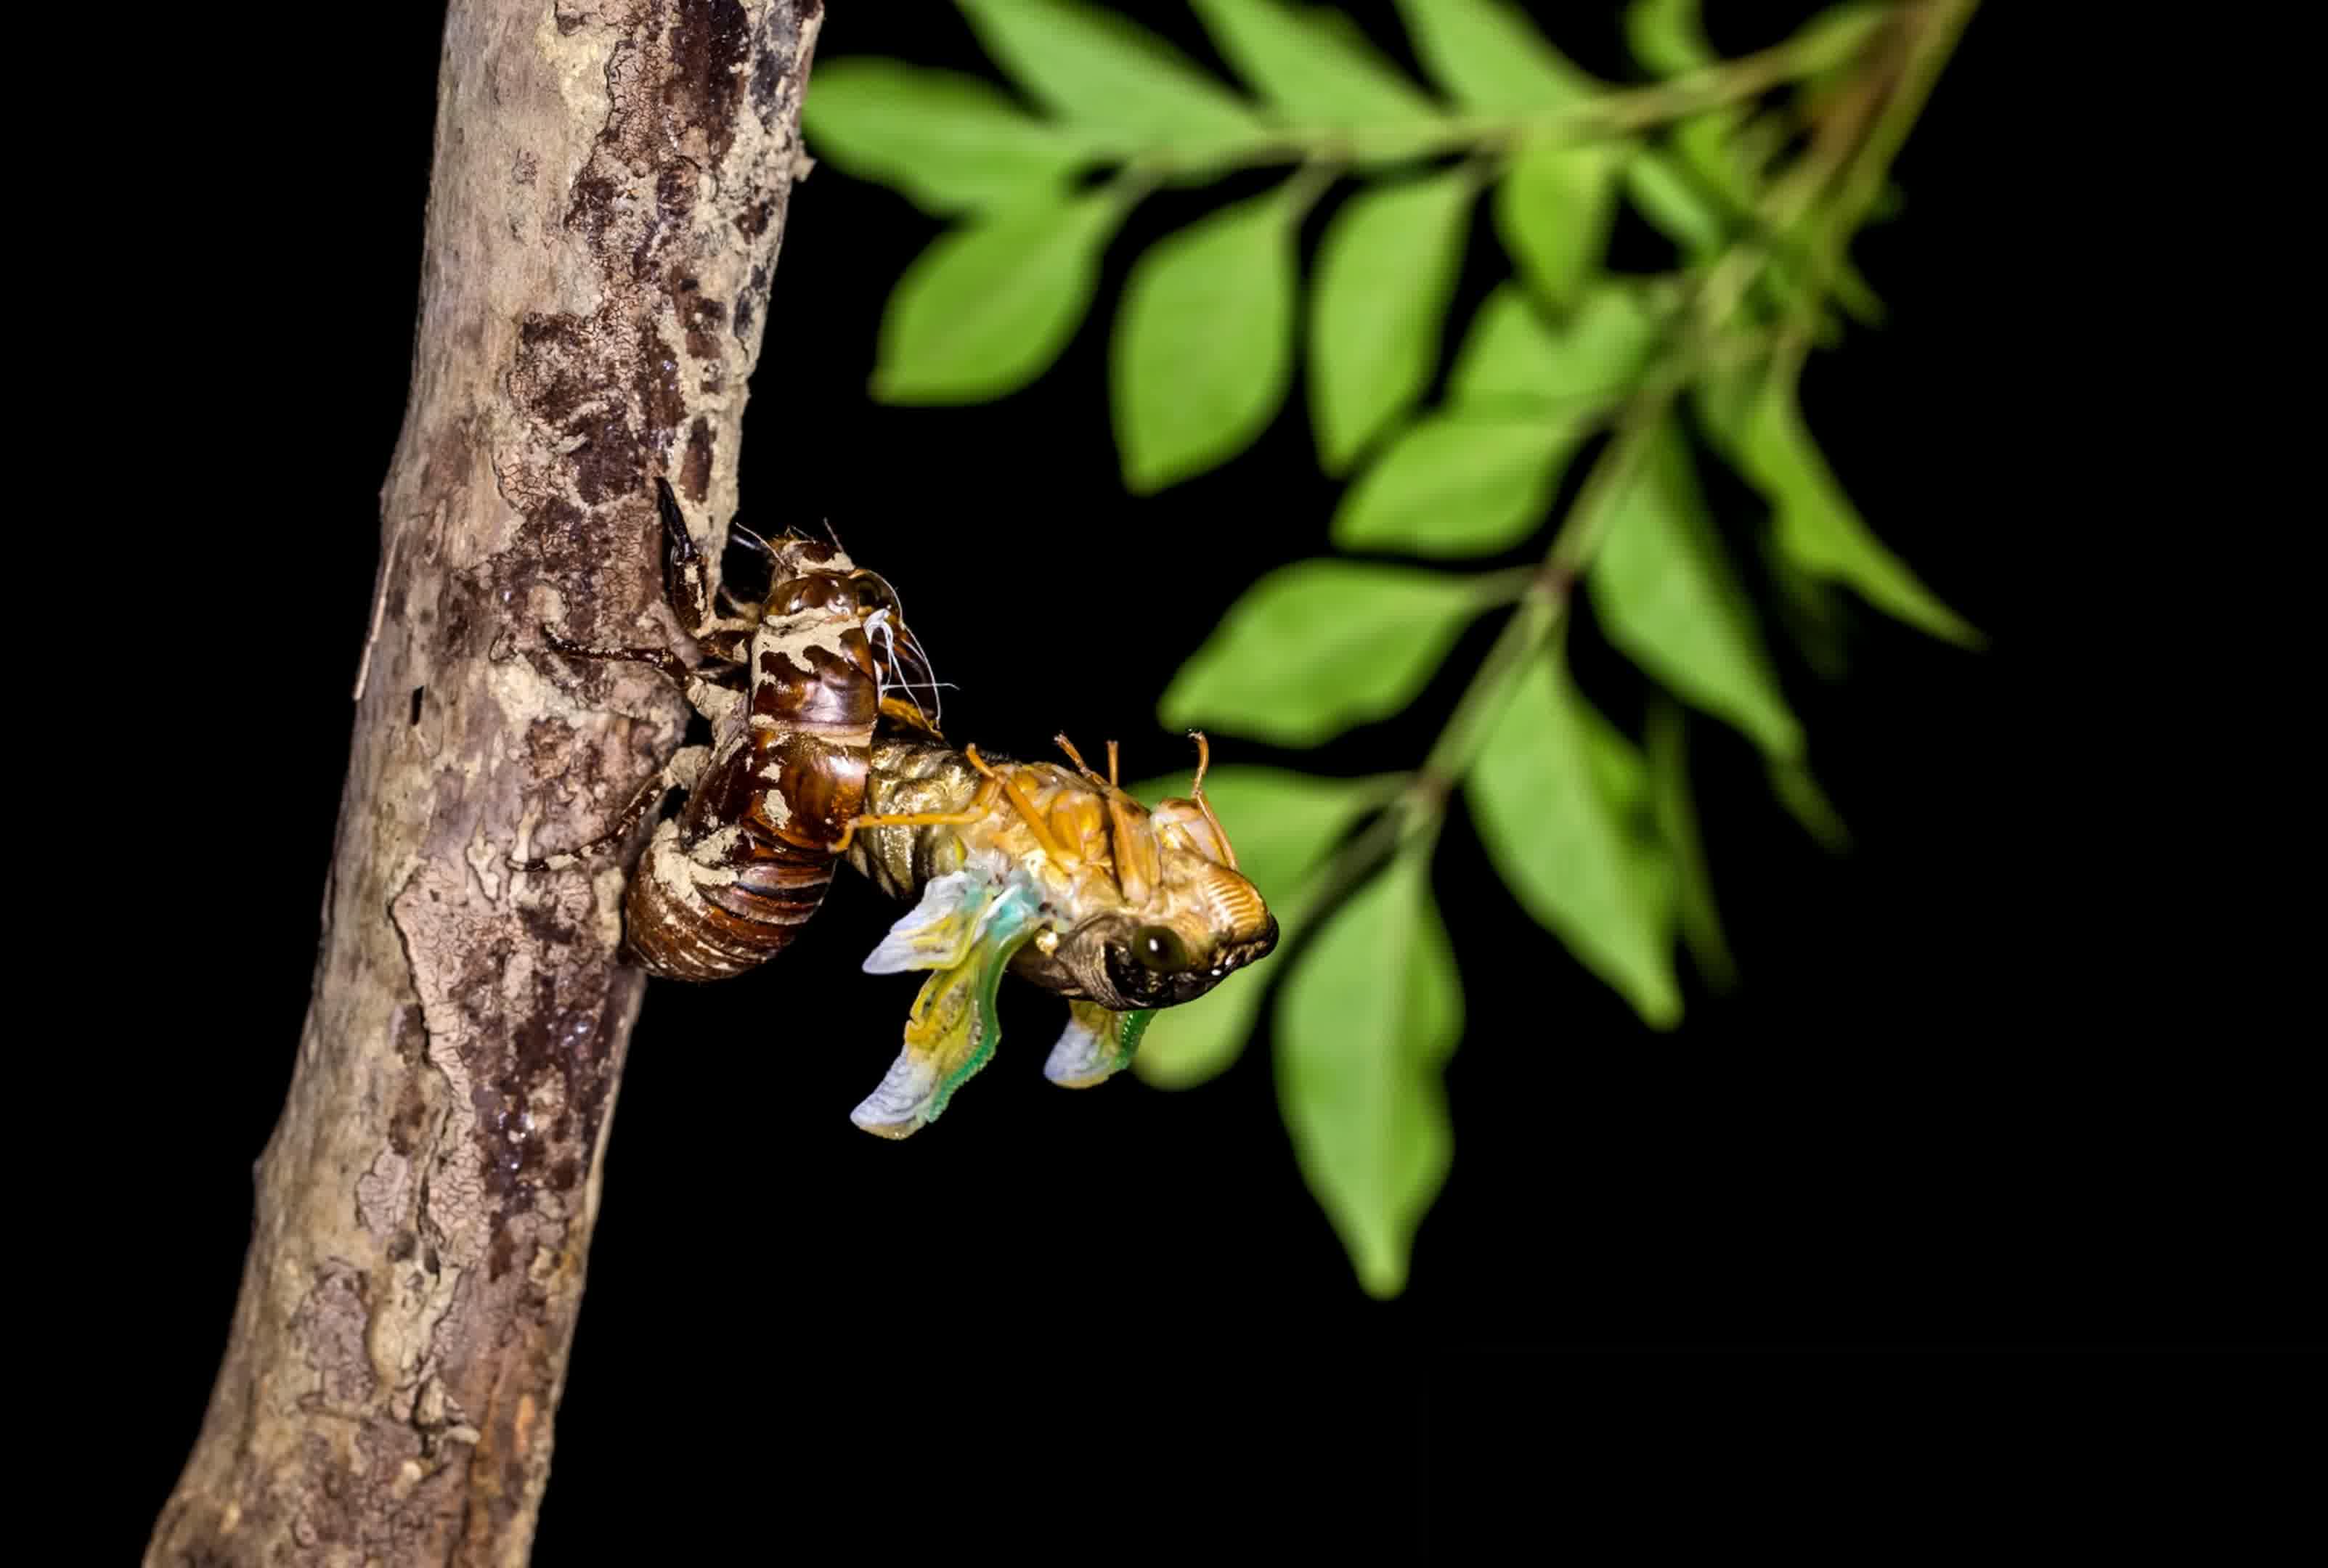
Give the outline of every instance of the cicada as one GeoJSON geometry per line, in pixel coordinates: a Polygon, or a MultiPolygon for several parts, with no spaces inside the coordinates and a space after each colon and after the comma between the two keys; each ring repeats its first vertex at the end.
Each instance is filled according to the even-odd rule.
{"type": "Polygon", "coordinates": [[[694,982],[748,973],[782,951],[821,902],[836,860],[845,858],[889,893],[916,901],[864,963],[868,973],[931,970],[907,1019],[904,1051],[852,1118],[868,1132],[902,1138],[939,1115],[958,1087],[991,1058],[999,1037],[995,995],[1006,969],[1069,1000],[1070,1022],[1047,1059],[1047,1076],[1071,1087],[1098,1083],[1128,1065],[1152,1011],[1192,1000],[1274,947],[1278,928],[1203,795],[1204,738],[1190,797],[1147,808],[1119,787],[1114,743],[1103,777],[1061,736],[1069,765],[1015,762],[950,746],[940,728],[939,684],[890,584],[831,545],[791,533],[772,543],[737,530],[767,559],[769,589],[749,602],[713,585],[669,483],[657,479],[666,599],[703,654],[692,667],[666,649],[589,649],[542,629],[547,645],[564,657],[643,662],[672,677],[712,729],[709,745],[682,748],[637,794],[606,835],[562,854],[516,863],[537,870],[627,839],[648,811],[673,789],[688,792],[681,812],[659,824],[629,884],[626,950],[652,975],[694,982]]]}
{"type": "Polygon", "coordinates": [[[859,818],[844,845],[850,862],[890,893],[919,899],[864,964],[870,973],[932,969],[907,1022],[905,1047],[879,1087],[853,1114],[859,1127],[902,1137],[937,1116],[956,1087],[990,1058],[998,1037],[993,999],[1005,967],[1069,1000],[1070,1021],[1045,1066],[1050,1080],[1073,1087],[1099,1083],[1128,1065],[1152,1011],[1194,1000],[1274,948],[1279,929],[1256,888],[1238,872],[1233,846],[1201,792],[1207,747],[1198,735],[1198,764],[1189,798],[1164,800],[1151,812],[1118,786],[1115,744],[1109,742],[1107,776],[1091,770],[1064,734],[1056,739],[1073,766],[988,761],[976,751],[898,734],[874,742],[868,814],[859,818]]]}

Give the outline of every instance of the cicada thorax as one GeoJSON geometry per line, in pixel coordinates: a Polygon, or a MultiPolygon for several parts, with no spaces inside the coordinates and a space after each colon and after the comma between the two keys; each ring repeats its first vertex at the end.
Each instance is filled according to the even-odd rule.
{"type": "Polygon", "coordinates": [[[1234,970],[1265,956],[1276,944],[1277,924],[1256,889],[1235,869],[1233,854],[1200,799],[1172,799],[1151,809],[1080,766],[969,758],[938,742],[887,734],[875,741],[865,810],[882,817],[966,817],[970,820],[878,827],[857,833],[847,853],[851,864],[894,897],[917,899],[936,880],[972,863],[991,879],[1018,866],[1041,891],[1047,937],[1018,954],[1011,966],[1025,977],[1067,998],[1096,998],[1116,1007],[1169,1005],[1196,998],[1234,970]]]}
{"type": "Polygon", "coordinates": [[[895,599],[879,577],[853,569],[845,555],[790,539],[777,564],[792,570],[774,585],[755,627],[733,633],[732,651],[745,668],[745,688],[715,723],[712,746],[679,816],[659,826],[632,886],[627,907],[630,947],[645,967],[666,977],[709,982],[745,973],[781,952],[819,907],[831,882],[836,850],[852,822],[866,811],[871,744],[884,716],[936,736],[913,700],[913,683],[928,681],[916,652],[908,660],[896,638],[895,599]]]}

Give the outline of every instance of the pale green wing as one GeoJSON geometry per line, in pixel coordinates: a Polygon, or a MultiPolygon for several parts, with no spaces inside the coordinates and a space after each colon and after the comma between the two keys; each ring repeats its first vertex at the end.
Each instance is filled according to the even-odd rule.
{"type": "Polygon", "coordinates": [[[1144,1010],[1118,1013],[1084,1000],[1069,1002],[1070,1021],[1047,1059],[1044,1071],[1048,1079],[1065,1087],[1093,1087],[1129,1066],[1154,1010],[1144,1010]]]}
{"type": "Polygon", "coordinates": [[[1000,1033],[995,1002],[1001,977],[1013,954],[1037,934],[1041,893],[1028,882],[1014,882],[993,896],[972,929],[975,934],[960,961],[932,975],[917,997],[905,1030],[905,1046],[879,1087],[853,1111],[852,1121],[866,1131],[894,1139],[907,1136],[941,1115],[956,1088],[991,1059],[1000,1033]]]}

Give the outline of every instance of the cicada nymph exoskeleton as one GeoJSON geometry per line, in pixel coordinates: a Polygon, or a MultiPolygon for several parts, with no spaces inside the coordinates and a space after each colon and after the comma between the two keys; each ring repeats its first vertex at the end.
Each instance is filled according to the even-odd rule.
{"type": "Polygon", "coordinates": [[[797,536],[756,543],[767,558],[770,587],[756,602],[715,591],[668,482],[658,479],[666,593],[673,612],[704,653],[693,668],[665,649],[587,649],[544,630],[550,647],[567,657],[648,662],[678,680],[712,728],[709,745],[684,748],[644,787],[599,845],[624,840],[644,814],[673,787],[689,791],[682,811],[658,826],[630,886],[626,907],[627,947],[649,972],[678,980],[709,981],[738,975],[780,953],[822,901],[842,836],[864,810],[871,746],[878,725],[937,740],[936,682],[888,583],[833,546],[797,536]]]}
{"type": "Polygon", "coordinates": [[[689,791],[681,813],[659,824],[633,877],[626,903],[627,948],[652,974],[693,982],[733,977],[774,957],[818,909],[840,854],[893,895],[917,901],[864,965],[870,973],[933,970],[909,1015],[904,1052],[852,1118],[870,1132],[903,1137],[938,1115],[957,1087],[991,1057],[999,1034],[994,994],[1007,969],[1070,1000],[1070,1022],[1045,1069],[1052,1080],[1077,1087],[1102,1081],[1128,1064],[1151,1011],[1192,1000],[1274,947],[1278,929],[1203,797],[1204,738],[1190,798],[1147,808],[1118,786],[1114,742],[1103,777],[1059,736],[1072,766],[989,760],[947,745],[938,723],[938,683],[887,583],[831,546],[796,536],[755,545],[767,558],[771,587],[756,603],[715,589],[668,484],[657,480],[667,599],[704,656],[693,667],[665,649],[584,648],[543,629],[549,646],[566,657],[647,662],[680,681],[713,731],[709,745],[683,748],[639,793],[608,834],[574,851],[519,863],[538,870],[627,837],[669,789],[689,791]]]}

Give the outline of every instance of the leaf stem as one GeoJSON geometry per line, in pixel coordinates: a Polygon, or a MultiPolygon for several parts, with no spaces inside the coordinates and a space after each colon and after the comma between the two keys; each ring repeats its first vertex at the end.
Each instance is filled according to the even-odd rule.
{"type": "Polygon", "coordinates": [[[1845,268],[1844,246],[1866,218],[1910,128],[1919,118],[1941,70],[1978,4],[1978,0],[1928,0],[1906,11],[1894,37],[1901,39],[1905,56],[1893,70],[1877,75],[1881,107],[1872,126],[1855,136],[1841,168],[1835,195],[1810,238],[1811,265],[1807,270],[1805,298],[1816,298],[1845,268]]]}
{"type": "Polygon", "coordinates": [[[1192,158],[1163,152],[1136,153],[1124,165],[1157,179],[1280,163],[1330,161],[1347,163],[1406,162],[1458,152],[1496,149],[1525,140],[1544,145],[1584,145],[1629,137],[1644,130],[1760,97],[1773,89],[1833,69],[1865,42],[1815,30],[1763,50],[1649,85],[1611,89],[1576,104],[1522,115],[1451,116],[1405,127],[1289,126],[1259,140],[1192,158]]]}

